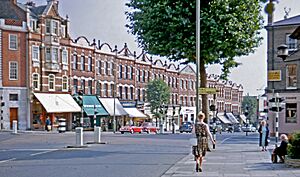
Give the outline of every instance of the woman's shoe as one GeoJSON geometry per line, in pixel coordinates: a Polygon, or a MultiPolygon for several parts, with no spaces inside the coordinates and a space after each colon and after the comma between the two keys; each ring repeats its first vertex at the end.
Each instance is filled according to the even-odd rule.
{"type": "Polygon", "coordinates": [[[200,165],[196,164],[196,172],[199,172],[199,166],[200,165]]]}
{"type": "Polygon", "coordinates": [[[198,172],[202,172],[202,168],[200,167],[199,166],[198,172]]]}

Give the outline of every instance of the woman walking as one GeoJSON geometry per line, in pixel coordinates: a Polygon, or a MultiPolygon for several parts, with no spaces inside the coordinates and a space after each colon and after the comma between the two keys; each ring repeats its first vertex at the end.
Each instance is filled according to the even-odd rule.
{"type": "Polygon", "coordinates": [[[206,152],[208,149],[208,135],[211,140],[213,144],[215,144],[215,140],[213,139],[212,135],[209,130],[209,126],[205,123],[204,122],[205,117],[204,113],[199,113],[197,117],[198,121],[195,125],[195,132],[197,139],[197,146],[194,146],[193,149],[193,153],[195,157],[196,165],[196,172],[202,172],[202,167],[203,159],[206,154],[206,152]]]}
{"type": "Polygon", "coordinates": [[[262,151],[267,151],[268,141],[269,134],[269,130],[267,124],[265,120],[262,120],[260,124],[260,126],[258,130],[259,134],[259,146],[262,147],[262,151]]]}

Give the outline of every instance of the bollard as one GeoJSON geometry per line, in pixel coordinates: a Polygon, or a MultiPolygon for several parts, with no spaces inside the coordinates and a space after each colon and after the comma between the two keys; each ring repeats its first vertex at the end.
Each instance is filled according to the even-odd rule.
{"type": "Polygon", "coordinates": [[[95,127],[94,130],[94,142],[97,143],[101,143],[101,127],[95,127]]]}
{"type": "Polygon", "coordinates": [[[64,133],[66,130],[66,119],[62,118],[58,119],[59,123],[58,128],[58,132],[60,133],[64,133]]]}
{"type": "Polygon", "coordinates": [[[82,127],[78,127],[75,129],[76,135],[76,146],[83,146],[83,128],[82,127]]]}
{"type": "Polygon", "coordinates": [[[13,134],[17,134],[17,121],[15,119],[13,122],[13,134]]]}

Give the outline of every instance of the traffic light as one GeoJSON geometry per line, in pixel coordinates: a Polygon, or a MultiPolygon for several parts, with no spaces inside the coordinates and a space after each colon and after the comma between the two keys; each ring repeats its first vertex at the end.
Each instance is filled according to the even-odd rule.
{"type": "Polygon", "coordinates": [[[268,109],[271,111],[276,112],[281,112],[284,108],[282,107],[282,103],[284,100],[284,98],[280,97],[277,95],[277,96],[270,99],[269,102],[270,104],[268,105],[272,106],[268,109]]]}

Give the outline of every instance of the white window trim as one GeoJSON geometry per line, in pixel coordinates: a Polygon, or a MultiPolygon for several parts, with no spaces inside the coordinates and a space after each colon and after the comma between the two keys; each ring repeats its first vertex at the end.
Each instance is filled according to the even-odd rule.
{"type": "Polygon", "coordinates": [[[48,90],[51,91],[55,91],[55,75],[51,74],[49,74],[48,79],[48,90]],[[53,76],[53,89],[51,89],[50,84],[51,86],[50,81],[50,76],[53,76]]]}
{"type": "Polygon", "coordinates": [[[63,49],[61,55],[62,60],[62,64],[68,65],[68,51],[69,50],[63,49]],[[66,56],[66,58],[64,61],[64,57],[63,57],[65,52],[66,56]]]}
{"type": "Polygon", "coordinates": [[[15,34],[9,34],[9,50],[18,50],[18,36],[15,34]],[[12,48],[11,43],[11,39],[13,35],[16,39],[16,48],[12,48]]]}
{"type": "Polygon", "coordinates": [[[18,62],[16,61],[10,61],[9,64],[9,80],[18,80],[18,62]],[[16,64],[16,78],[10,78],[12,77],[11,72],[12,72],[12,68],[11,67],[13,66],[11,66],[13,63],[16,64]]]}
{"type": "Polygon", "coordinates": [[[68,91],[69,85],[68,86],[69,79],[68,81],[68,76],[64,76],[66,75],[62,76],[62,91],[68,91]],[[66,89],[64,89],[64,86],[63,86],[65,82],[64,83],[64,78],[66,78],[66,89]]]}
{"type": "Polygon", "coordinates": [[[40,50],[39,46],[33,45],[32,48],[32,60],[35,61],[39,61],[40,59],[40,50]],[[34,48],[37,48],[37,58],[34,57],[34,48]]]}
{"type": "Polygon", "coordinates": [[[35,82],[34,77],[34,75],[37,75],[37,79],[38,77],[37,82],[37,88],[34,88],[34,90],[40,90],[40,77],[38,73],[33,73],[32,76],[32,89],[34,85],[34,80],[35,82]]]}

